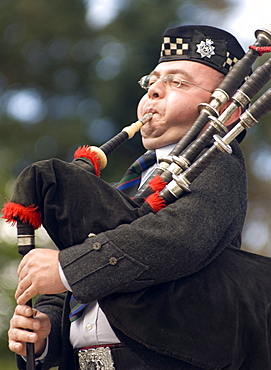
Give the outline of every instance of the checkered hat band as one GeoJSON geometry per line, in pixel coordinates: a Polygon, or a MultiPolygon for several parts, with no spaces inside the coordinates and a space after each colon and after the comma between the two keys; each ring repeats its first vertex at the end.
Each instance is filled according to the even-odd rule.
{"type": "Polygon", "coordinates": [[[227,56],[226,60],[223,65],[223,68],[227,68],[225,69],[230,70],[234,65],[235,64],[237,63],[238,59],[231,54],[232,53],[227,52],[227,56]]]}
{"type": "Polygon", "coordinates": [[[183,55],[189,55],[189,39],[170,37],[164,37],[164,41],[162,45],[161,53],[161,57],[164,56],[183,55]]]}

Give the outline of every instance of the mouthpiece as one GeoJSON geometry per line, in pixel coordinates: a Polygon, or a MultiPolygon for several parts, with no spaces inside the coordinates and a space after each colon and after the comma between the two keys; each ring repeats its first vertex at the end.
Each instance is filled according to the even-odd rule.
{"type": "Polygon", "coordinates": [[[130,125],[131,126],[124,127],[122,131],[127,133],[128,134],[128,138],[131,139],[134,135],[135,133],[139,131],[142,126],[152,118],[153,114],[151,113],[147,113],[147,114],[142,117],[142,118],[135,122],[130,125]]]}
{"type": "Polygon", "coordinates": [[[145,115],[139,120],[142,124],[143,125],[151,119],[153,115],[152,113],[148,113],[145,115]]]}

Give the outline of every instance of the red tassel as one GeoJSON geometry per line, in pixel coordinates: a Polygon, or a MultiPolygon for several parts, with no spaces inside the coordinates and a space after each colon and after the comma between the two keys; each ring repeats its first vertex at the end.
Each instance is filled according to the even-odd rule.
{"type": "Polygon", "coordinates": [[[84,157],[89,159],[92,163],[93,164],[96,176],[100,177],[100,159],[98,155],[93,151],[91,151],[90,146],[86,145],[83,146],[78,148],[74,153],[74,159],[84,157]]]}
{"type": "Polygon", "coordinates": [[[11,223],[13,227],[14,226],[17,220],[18,219],[19,219],[25,223],[29,223],[34,229],[38,229],[41,225],[41,215],[39,211],[37,206],[33,205],[26,207],[16,203],[11,202],[7,202],[2,210],[3,216],[2,218],[6,219],[6,222],[11,223]]]}
{"type": "Polygon", "coordinates": [[[157,190],[156,192],[147,197],[145,201],[146,201],[155,212],[157,212],[162,209],[166,207],[166,204],[164,199],[159,196],[159,192],[157,190]]]}
{"type": "Polygon", "coordinates": [[[158,174],[157,176],[155,176],[151,181],[150,179],[149,186],[154,192],[156,191],[160,191],[164,189],[164,188],[167,184],[168,183],[161,179],[161,178],[158,174]]]}

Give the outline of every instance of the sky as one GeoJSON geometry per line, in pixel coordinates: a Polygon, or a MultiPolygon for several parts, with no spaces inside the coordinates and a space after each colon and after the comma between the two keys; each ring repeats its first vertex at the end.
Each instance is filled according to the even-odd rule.
{"type": "MultiPolygon", "coordinates": [[[[217,25],[214,21],[210,24],[206,18],[205,24],[209,24],[214,26],[224,28],[235,35],[245,49],[255,41],[255,30],[261,28],[268,28],[271,24],[271,0],[235,0],[233,9],[222,24],[220,18],[217,25]]],[[[92,23],[96,22],[97,26],[104,26],[112,20],[118,13],[119,9],[128,4],[130,0],[85,0],[89,7],[89,12],[88,16],[92,23]]]]}
{"type": "Polygon", "coordinates": [[[236,0],[235,3],[236,4],[234,9],[221,27],[226,29],[230,32],[234,34],[240,41],[245,49],[254,42],[255,35],[254,34],[257,29],[269,28],[271,24],[271,0],[236,0]]]}

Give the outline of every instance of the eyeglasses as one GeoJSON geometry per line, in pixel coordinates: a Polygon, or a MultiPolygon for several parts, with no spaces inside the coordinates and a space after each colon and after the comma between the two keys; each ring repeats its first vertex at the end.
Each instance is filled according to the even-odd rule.
{"type": "Polygon", "coordinates": [[[142,88],[148,91],[148,90],[153,84],[159,80],[161,80],[164,84],[165,85],[171,88],[179,88],[183,85],[188,84],[195,86],[211,93],[213,93],[213,91],[186,80],[181,77],[180,75],[176,74],[169,74],[162,76],[161,77],[155,74],[150,74],[142,77],[138,82],[141,88],[142,88]]]}

